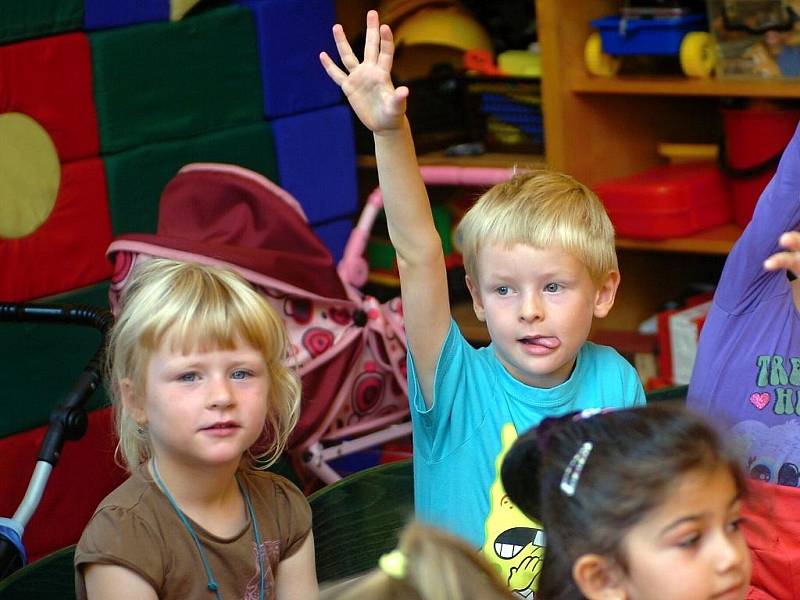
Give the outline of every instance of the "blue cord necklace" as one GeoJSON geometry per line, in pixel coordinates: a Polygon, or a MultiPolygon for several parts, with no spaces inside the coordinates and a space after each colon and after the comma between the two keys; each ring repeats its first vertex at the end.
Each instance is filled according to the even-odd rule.
{"type": "MultiPolygon", "coordinates": [[[[207,576],[207,588],[214,593],[217,600],[223,600],[207,558],[203,545],[183,512],[179,507],[161,478],[154,457],[152,461],[154,477],[157,484],[168,500],[192,538],[197,548],[207,576]]],[[[245,502],[252,527],[257,552],[260,579],[259,590],[259,600],[264,600],[265,588],[264,557],[259,530],[249,496],[237,476],[236,481],[245,502]]]]}

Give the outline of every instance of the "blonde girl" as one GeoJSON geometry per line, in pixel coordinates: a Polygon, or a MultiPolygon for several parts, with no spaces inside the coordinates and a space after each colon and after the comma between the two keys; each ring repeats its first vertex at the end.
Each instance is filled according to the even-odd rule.
{"type": "Polygon", "coordinates": [[[78,598],[152,599],[159,598],[244,598],[309,599],[317,596],[310,508],[303,494],[287,480],[263,469],[279,458],[298,416],[300,388],[297,376],[283,365],[290,346],[284,325],[265,300],[239,276],[225,269],[153,258],[137,266],[112,332],[108,347],[109,379],[121,454],[131,477],[100,503],[78,544],[75,559],[78,598]]]}

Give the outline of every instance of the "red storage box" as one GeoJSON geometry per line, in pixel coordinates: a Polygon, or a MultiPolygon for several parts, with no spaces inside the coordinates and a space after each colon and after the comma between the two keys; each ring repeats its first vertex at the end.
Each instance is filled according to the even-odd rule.
{"type": "Polygon", "coordinates": [[[728,188],[721,172],[715,164],[701,163],[690,163],[659,166],[630,176],[600,182],[595,187],[595,191],[604,203],[618,235],[637,238],[656,239],[685,236],[715,226],[730,222],[732,217],[731,203],[728,188]]]}

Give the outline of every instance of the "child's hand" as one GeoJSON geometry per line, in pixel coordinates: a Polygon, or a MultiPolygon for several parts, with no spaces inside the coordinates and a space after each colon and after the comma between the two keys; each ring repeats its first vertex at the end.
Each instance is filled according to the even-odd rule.
{"type": "Polygon", "coordinates": [[[800,277],[800,232],[794,231],[781,234],[779,241],[779,245],[787,250],[774,254],[764,261],[764,268],[771,271],[782,269],[791,270],[795,276],[800,277]]]}
{"type": "Polygon", "coordinates": [[[393,36],[388,25],[380,25],[377,12],[371,9],[367,14],[366,38],[363,62],[359,63],[346,38],[341,25],[337,24],[333,26],[333,34],[342,63],[349,74],[340,69],[325,52],[320,53],[321,63],[332,80],[341,87],[353,109],[363,124],[375,133],[399,128],[403,123],[406,99],[409,91],[405,86],[394,88],[390,75],[394,50],[393,36]]]}

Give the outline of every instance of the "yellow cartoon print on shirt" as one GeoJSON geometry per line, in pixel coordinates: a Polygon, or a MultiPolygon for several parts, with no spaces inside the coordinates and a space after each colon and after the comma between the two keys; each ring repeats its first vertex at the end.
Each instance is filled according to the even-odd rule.
{"type": "Polygon", "coordinates": [[[490,491],[490,509],[485,526],[486,533],[484,546],[482,551],[486,557],[499,571],[511,590],[526,598],[533,598],[541,571],[544,552],[544,533],[540,524],[530,520],[514,505],[505,493],[500,475],[503,458],[517,437],[517,433],[512,424],[506,424],[501,431],[502,448],[496,460],[495,479],[490,491]]]}

